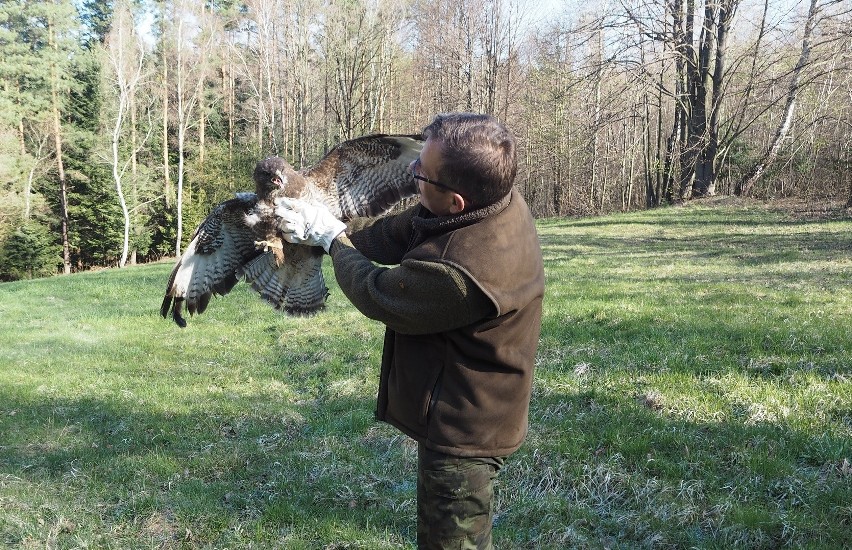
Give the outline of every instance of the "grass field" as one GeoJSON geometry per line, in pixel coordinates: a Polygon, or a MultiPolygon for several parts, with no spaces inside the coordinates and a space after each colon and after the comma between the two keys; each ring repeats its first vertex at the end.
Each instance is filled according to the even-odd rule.
{"type": "MultiPolygon", "coordinates": [[[[552,219],[539,222],[547,275],[545,309],[527,443],[511,458],[498,481],[494,540],[498,548],[844,548],[852,538],[852,218],[801,220],[759,205],[697,205],[591,219],[552,219]]],[[[171,263],[0,285],[0,545],[12,548],[414,548],[415,447],[397,431],[372,419],[383,328],[363,318],[348,304],[327,271],[331,295],[326,311],[310,320],[280,317],[241,285],[182,330],[157,315],[171,263]]]]}

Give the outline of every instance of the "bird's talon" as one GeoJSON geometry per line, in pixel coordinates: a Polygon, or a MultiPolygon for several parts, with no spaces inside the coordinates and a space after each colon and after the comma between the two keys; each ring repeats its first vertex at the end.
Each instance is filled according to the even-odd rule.
{"type": "Polygon", "coordinates": [[[279,243],[271,242],[267,240],[260,241],[255,241],[254,244],[257,249],[263,249],[264,252],[268,252],[272,248],[276,249],[283,250],[283,245],[279,243]]]}

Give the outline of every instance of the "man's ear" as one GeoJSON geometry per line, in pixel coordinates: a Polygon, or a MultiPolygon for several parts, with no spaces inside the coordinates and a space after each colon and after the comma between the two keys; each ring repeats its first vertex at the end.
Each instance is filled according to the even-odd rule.
{"type": "Polygon", "coordinates": [[[450,214],[456,214],[461,213],[466,207],[465,200],[462,196],[457,193],[452,193],[452,202],[450,206],[450,214]]]}

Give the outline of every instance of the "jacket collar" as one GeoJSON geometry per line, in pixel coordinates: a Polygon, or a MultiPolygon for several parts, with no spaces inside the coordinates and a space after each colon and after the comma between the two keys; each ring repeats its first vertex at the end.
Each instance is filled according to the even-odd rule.
{"type": "Polygon", "coordinates": [[[512,191],[495,203],[478,209],[464,212],[460,214],[447,216],[436,216],[421,206],[418,213],[412,219],[413,230],[426,236],[440,234],[467,226],[500,212],[508,206],[514,193],[512,191]]]}

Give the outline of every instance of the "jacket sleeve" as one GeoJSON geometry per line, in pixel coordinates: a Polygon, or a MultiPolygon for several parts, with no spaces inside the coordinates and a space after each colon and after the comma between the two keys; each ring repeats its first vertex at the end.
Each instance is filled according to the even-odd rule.
{"type": "Polygon", "coordinates": [[[372,261],[387,265],[398,264],[408,249],[412,233],[412,219],[417,212],[419,205],[415,206],[397,215],[374,218],[355,218],[347,223],[347,234],[353,246],[372,261]]]}
{"type": "Polygon", "coordinates": [[[344,235],[336,239],[330,250],[334,266],[335,277],[342,291],[358,310],[367,317],[382,322],[391,329],[402,334],[427,334],[456,329],[495,314],[496,308],[482,290],[465,274],[453,266],[441,263],[407,260],[395,267],[378,266],[353,246],[348,237],[344,235]]]}

